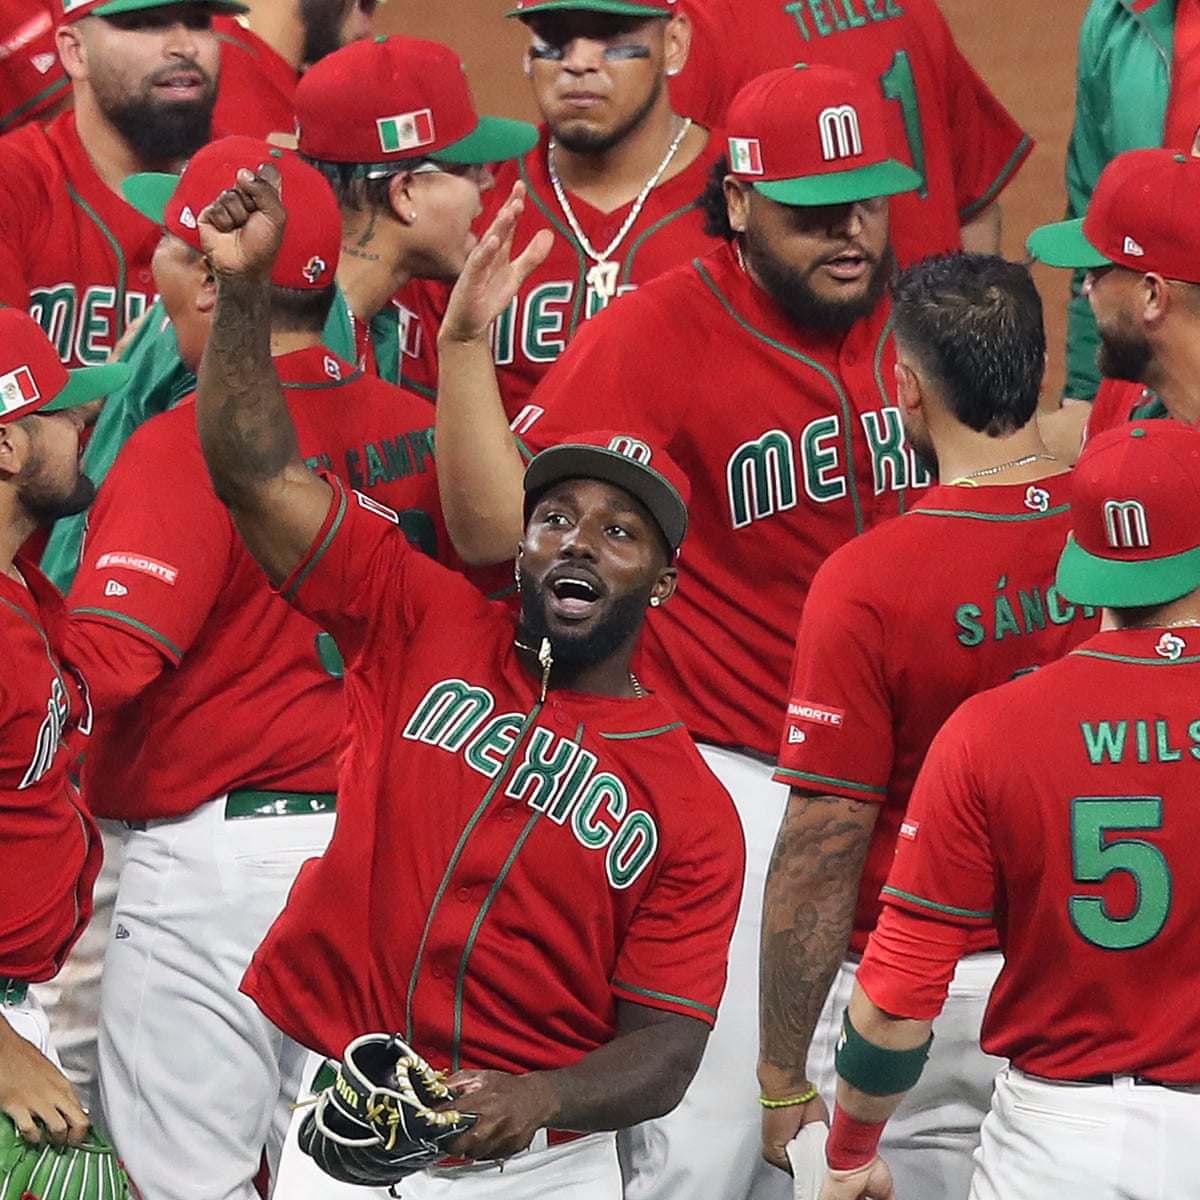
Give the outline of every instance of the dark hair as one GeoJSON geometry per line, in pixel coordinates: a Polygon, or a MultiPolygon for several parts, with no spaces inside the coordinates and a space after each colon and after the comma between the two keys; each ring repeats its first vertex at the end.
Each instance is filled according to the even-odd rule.
{"type": "Polygon", "coordinates": [[[708,236],[732,242],[736,235],[729,222],[728,209],[724,188],[724,178],[729,172],[728,159],[723,156],[712,164],[707,182],[704,190],[694,203],[704,214],[704,232],[708,236]]]}
{"type": "Polygon", "coordinates": [[[386,163],[349,163],[315,159],[301,152],[299,157],[320,173],[330,185],[339,207],[360,211],[386,208],[390,205],[389,192],[391,179],[396,175],[413,169],[428,160],[424,158],[399,159],[386,163]]]}
{"type": "Polygon", "coordinates": [[[1024,427],[1035,415],[1044,372],[1046,343],[1040,297],[1027,267],[990,255],[962,253],[931,257],[903,271],[893,286],[894,328],[898,345],[914,358],[935,384],[956,419],[971,429],[992,436],[1003,436],[1024,427]]]}
{"type": "Polygon", "coordinates": [[[322,333],[336,295],[336,288],[333,283],[324,288],[316,289],[294,288],[272,285],[270,295],[270,318],[272,331],[283,333],[322,333]]]}

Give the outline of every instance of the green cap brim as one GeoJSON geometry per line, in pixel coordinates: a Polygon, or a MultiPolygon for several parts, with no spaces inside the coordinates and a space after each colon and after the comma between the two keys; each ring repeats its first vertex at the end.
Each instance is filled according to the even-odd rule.
{"type": "Polygon", "coordinates": [[[625,16],[644,17],[670,17],[674,10],[662,6],[635,2],[631,0],[542,0],[542,2],[517,9],[508,10],[504,15],[508,17],[524,17],[538,13],[558,11],[591,11],[625,16]]]}
{"type": "Polygon", "coordinates": [[[1115,561],[1096,556],[1083,549],[1072,536],[1068,538],[1058,564],[1056,586],[1062,596],[1073,603],[1116,608],[1142,607],[1168,603],[1200,587],[1200,547],[1171,556],[1147,561],[1115,561]]]}
{"type": "Polygon", "coordinates": [[[130,367],[123,361],[88,367],[69,370],[67,383],[54,399],[39,407],[38,412],[48,412],[60,411],[84,404],[112,393],[126,382],[131,372],[130,367]]]}
{"type": "Polygon", "coordinates": [[[536,127],[526,122],[494,117],[481,117],[475,130],[464,138],[430,154],[429,158],[457,164],[482,164],[502,161],[519,157],[531,150],[537,144],[538,134],[536,127]]]}
{"type": "Polygon", "coordinates": [[[179,183],[180,175],[152,172],[130,175],[121,183],[121,191],[127,202],[140,213],[156,224],[162,225],[166,206],[179,183]]]}
{"type": "Polygon", "coordinates": [[[850,203],[878,196],[887,196],[916,189],[921,183],[921,176],[914,170],[896,160],[888,160],[877,164],[844,171],[785,180],[751,181],[755,189],[768,198],[786,205],[806,207],[850,203]]]}
{"type": "Polygon", "coordinates": [[[1030,234],[1026,243],[1026,249],[1033,258],[1049,266],[1067,268],[1090,268],[1108,265],[1111,261],[1099,252],[1082,233],[1083,219],[1075,219],[1041,226],[1030,234]]]}
{"type": "Polygon", "coordinates": [[[161,7],[181,3],[199,3],[227,14],[235,14],[249,12],[248,6],[235,0],[111,0],[92,10],[92,15],[109,16],[161,7]]]}

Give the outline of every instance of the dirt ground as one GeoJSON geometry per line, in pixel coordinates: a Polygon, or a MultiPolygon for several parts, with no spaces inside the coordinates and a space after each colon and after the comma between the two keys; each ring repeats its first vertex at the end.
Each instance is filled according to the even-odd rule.
{"type": "MultiPolygon", "coordinates": [[[[938,0],[966,55],[1038,144],[1022,171],[1003,195],[1004,251],[1008,257],[1024,257],[1023,241],[1033,226],[1061,217],[1064,208],[1063,161],[1071,121],[1077,33],[1088,0],[1056,0],[1052,5],[1035,0],[1010,0],[1003,4],[972,0],[938,0]]],[[[522,26],[501,16],[511,4],[502,0],[388,0],[378,11],[377,24],[381,32],[399,32],[433,38],[454,46],[465,59],[480,109],[496,114],[533,119],[534,113],[519,64],[525,41],[522,26]]],[[[1045,396],[1057,398],[1063,375],[1062,350],[1067,281],[1065,272],[1036,268],[1046,310],[1050,357],[1045,396]]],[[[775,0],[744,0],[749,4],[775,0]]]]}

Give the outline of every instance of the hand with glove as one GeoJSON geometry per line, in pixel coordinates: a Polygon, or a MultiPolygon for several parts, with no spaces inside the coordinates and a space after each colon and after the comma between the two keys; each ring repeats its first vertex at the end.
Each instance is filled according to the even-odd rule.
{"type": "Polygon", "coordinates": [[[445,1107],[457,1096],[425,1060],[397,1035],[376,1033],[360,1036],[347,1046],[334,1083],[321,1093],[312,1112],[308,1113],[299,1129],[299,1145],[326,1174],[342,1182],[377,1187],[390,1185],[452,1153],[445,1144],[471,1128],[476,1118],[445,1107]]]}

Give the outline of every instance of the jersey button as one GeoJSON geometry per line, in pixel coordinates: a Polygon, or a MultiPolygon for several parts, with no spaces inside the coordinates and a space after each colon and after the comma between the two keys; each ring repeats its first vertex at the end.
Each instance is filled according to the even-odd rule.
{"type": "Polygon", "coordinates": [[[442,979],[445,975],[444,969],[439,966],[435,965],[430,968],[430,975],[436,979],[442,979]]]}
{"type": "Polygon", "coordinates": [[[471,892],[469,888],[464,886],[456,890],[456,898],[461,902],[465,903],[469,901],[471,897],[471,892]]]}
{"type": "Polygon", "coordinates": [[[857,355],[855,351],[851,350],[847,350],[842,357],[844,362],[848,365],[853,366],[857,361],[857,355]]]}
{"type": "Polygon", "coordinates": [[[500,810],[500,818],[505,821],[512,822],[515,818],[514,810],[512,806],[507,806],[500,810]]]}

